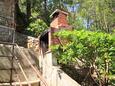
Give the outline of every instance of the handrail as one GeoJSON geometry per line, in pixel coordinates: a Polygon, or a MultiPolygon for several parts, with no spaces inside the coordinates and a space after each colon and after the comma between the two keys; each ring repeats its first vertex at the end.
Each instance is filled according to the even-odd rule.
{"type": "Polygon", "coordinates": [[[18,60],[18,59],[15,55],[15,58],[19,67],[20,68],[22,73],[24,76],[24,77],[28,83],[28,86],[31,86],[31,84],[29,84],[29,82],[25,72],[24,71],[19,61],[18,60]]]}
{"type": "MultiPolygon", "coordinates": [[[[39,78],[38,80],[26,82],[25,81],[23,82],[13,82],[12,84],[13,86],[18,85],[23,86],[23,85],[27,85],[29,82],[29,84],[33,84],[39,82],[40,82],[39,78]],[[21,84],[22,85],[20,85],[20,84],[21,84]]],[[[7,86],[11,84],[8,83],[4,83],[0,84],[0,86],[5,86],[3,85],[7,86]]]]}

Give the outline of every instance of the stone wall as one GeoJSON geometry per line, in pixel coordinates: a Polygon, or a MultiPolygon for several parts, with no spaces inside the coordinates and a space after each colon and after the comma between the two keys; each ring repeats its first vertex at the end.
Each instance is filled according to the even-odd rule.
{"type": "Polygon", "coordinates": [[[0,15],[3,15],[4,13],[4,7],[5,9],[4,4],[3,0],[0,0],[0,15]]]}
{"type": "MultiPolygon", "coordinates": [[[[15,50],[14,55],[18,58],[19,62],[17,60],[16,62],[16,57],[13,61],[14,65],[13,67],[17,70],[14,71],[13,69],[13,80],[14,84],[16,81],[16,83],[18,82],[17,75],[18,75],[20,80],[21,80],[22,83],[27,81],[25,80],[27,79],[25,79],[23,74],[20,68],[19,67],[19,63],[21,64],[22,68],[23,68],[26,75],[28,79],[28,81],[33,83],[33,82],[37,84],[35,85],[31,85],[34,86],[40,86],[38,85],[39,83],[39,77],[38,79],[37,75],[26,60],[25,57],[26,56],[34,66],[34,67],[39,68],[39,62],[38,58],[39,54],[30,49],[27,49],[22,47],[21,46],[19,50],[16,46],[14,49],[14,52],[15,50]],[[20,52],[20,50],[21,48],[22,52],[20,52]],[[23,54],[21,53],[23,52],[23,54]]],[[[0,59],[1,57],[0,62],[0,82],[5,82],[9,82],[10,81],[11,69],[10,71],[11,67],[11,57],[3,57],[6,56],[12,56],[11,52],[12,50],[12,45],[6,45],[0,44],[0,59]],[[5,70],[6,68],[8,70],[5,70]],[[4,70],[2,70],[3,68],[4,70]]],[[[0,86],[10,86],[8,85],[1,85],[1,83],[0,84],[0,86]]],[[[27,85],[22,85],[25,86],[27,85]]]]}
{"type": "Polygon", "coordinates": [[[0,23],[1,25],[10,26],[13,18],[14,10],[14,0],[0,0],[0,23]]]}
{"type": "Polygon", "coordinates": [[[36,38],[28,36],[27,39],[27,48],[33,49],[33,50],[38,52],[39,50],[39,38],[36,38]]]}
{"type": "Polygon", "coordinates": [[[25,35],[21,34],[16,32],[16,36],[15,41],[19,46],[21,46],[32,49],[36,51],[39,51],[39,38],[37,38],[25,35]]]}
{"type": "MultiPolygon", "coordinates": [[[[22,46],[28,48],[34,49],[36,51],[40,50],[39,49],[39,40],[40,39],[29,36],[16,32],[15,33],[15,43],[16,43],[20,46],[22,46]]],[[[14,36],[13,31],[14,31],[13,28],[9,28],[4,26],[0,26],[0,42],[7,42],[12,43],[13,39],[13,34],[14,36]]]]}

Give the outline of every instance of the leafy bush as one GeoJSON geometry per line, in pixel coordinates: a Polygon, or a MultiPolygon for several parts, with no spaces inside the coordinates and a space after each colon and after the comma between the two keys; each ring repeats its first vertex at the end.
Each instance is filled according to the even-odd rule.
{"type": "Polygon", "coordinates": [[[94,67],[99,74],[99,80],[103,80],[101,79],[106,78],[106,76],[110,78],[109,75],[112,75],[112,77],[115,73],[115,69],[114,71],[115,66],[115,62],[114,64],[115,58],[115,36],[110,34],[99,32],[94,32],[82,30],[79,31],[75,30],[73,31],[61,31],[55,34],[57,36],[62,39],[61,41],[62,45],[57,45],[53,46],[52,50],[57,58],[59,63],[67,64],[77,62],[77,59],[81,60],[85,67],[94,67]],[[63,41],[64,40],[66,41],[63,41]]]}
{"type": "Polygon", "coordinates": [[[34,20],[34,21],[30,23],[29,27],[27,28],[27,32],[28,31],[30,35],[37,36],[35,37],[39,36],[40,32],[41,33],[48,28],[44,21],[40,20],[41,19],[38,19],[34,20]]]}

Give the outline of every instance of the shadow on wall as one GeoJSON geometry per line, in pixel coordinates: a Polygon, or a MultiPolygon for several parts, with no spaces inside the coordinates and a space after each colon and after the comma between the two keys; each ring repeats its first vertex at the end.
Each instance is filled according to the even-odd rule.
{"type": "Polygon", "coordinates": [[[21,34],[17,32],[16,31],[15,39],[15,43],[16,43],[20,46],[22,46],[26,48],[29,46],[27,46],[28,40],[28,36],[21,34]]]}
{"type": "MultiPolygon", "coordinates": [[[[22,48],[21,47],[22,52],[21,53],[19,49],[15,47],[15,52],[14,52],[16,57],[17,57],[20,63],[27,75],[29,80],[32,81],[32,80],[36,80],[38,79],[35,73],[31,68],[28,62],[26,61],[25,56],[28,58],[33,65],[34,66],[38,68],[39,68],[38,63],[39,63],[38,59],[37,59],[39,55],[37,55],[39,54],[30,49],[22,48]],[[22,53],[23,51],[23,55],[22,53]]],[[[0,44],[0,58],[1,56],[0,65],[0,82],[9,82],[10,80],[11,70],[10,70],[12,66],[11,65],[11,61],[12,59],[10,57],[12,57],[11,50],[12,50],[12,46],[8,46],[6,45],[0,44]],[[6,70],[1,70],[3,69],[8,69],[6,70]],[[11,56],[8,58],[7,56],[11,56]],[[7,57],[4,57],[5,56],[7,57]]],[[[16,58],[14,60],[14,64],[13,62],[14,66],[13,67],[17,70],[19,70],[18,73],[21,79],[21,81],[24,81],[25,80],[22,73],[21,72],[17,63],[16,58]]],[[[16,72],[13,72],[13,81],[16,81],[17,79],[15,75],[16,75],[16,72]]]]}
{"type": "Polygon", "coordinates": [[[98,86],[96,82],[95,82],[91,76],[90,74],[89,76],[89,73],[90,69],[88,68],[84,68],[78,69],[73,66],[67,65],[63,65],[62,64],[61,69],[66,73],[72,78],[80,84],[83,85],[81,84],[86,84],[82,86],[98,86]],[[70,70],[71,70],[71,71],[70,72],[70,70]]]}
{"type": "Polygon", "coordinates": [[[27,36],[24,35],[16,32],[14,35],[14,31],[13,28],[6,27],[4,26],[0,26],[0,42],[5,42],[12,43],[13,41],[13,35],[15,39],[15,43],[16,43],[21,46],[27,47],[27,36]]]}
{"type": "Polygon", "coordinates": [[[38,55],[38,53],[30,50],[31,51],[28,51],[30,55],[30,56],[34,61],[36,66],[39,68],[39,57],[38,59],[36,55],[38,55]],[[35,55],[35,53],[36,53],[36,54],[35,55]]]}
{"type": "Polygon", "coordinates": [[[34,50],[35,51],[39,51],[39,39],[34,37],[29,36],[16,32],[16,34],[15,43],[16,43],[20,46],[22,46],[26,48],[30,48],[34,50]]]}

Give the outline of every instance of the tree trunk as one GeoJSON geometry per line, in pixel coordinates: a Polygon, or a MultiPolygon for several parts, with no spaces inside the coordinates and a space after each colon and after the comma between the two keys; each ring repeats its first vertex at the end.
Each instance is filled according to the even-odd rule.
{"type": "Polygon", "coordinates": [[[27,23],[29,26],[29,19],[31,15],[31,0],[26,0],[27,4],[26,9],[27,13],[26,11],[27,15],[27,23]]]}
{"type": "Polygon", "coordinates": [[[16,30],[19,32],[23,32],[26,27],[28,26],[27,24],[27,20],[26,16],[28,16],[24,14],[26,13],[22,13],[19,6],[19,1],[18,0],[14,1],[16,2],[15,5],[15,18],[16,26],[16,30]]]}
{"type": "Polygon", "coordinates": [[[45,22],[49,25],[49,17],[48,13],[49,15],[47,8],[47,0],[42,1],[44,2],[44,8],[43,6],[44,10],[44,18],[45,22]]]}
{"type": "Polygon", "coordinates": [[[105,61],[105,72],[104,81],[104,83],[105,81],[104,86],[108,86],[108,79],[109,67],[109,63],[107,57],[108,56],[106,52],[105,57],[106,57],[104,63],[105,61]]]}

